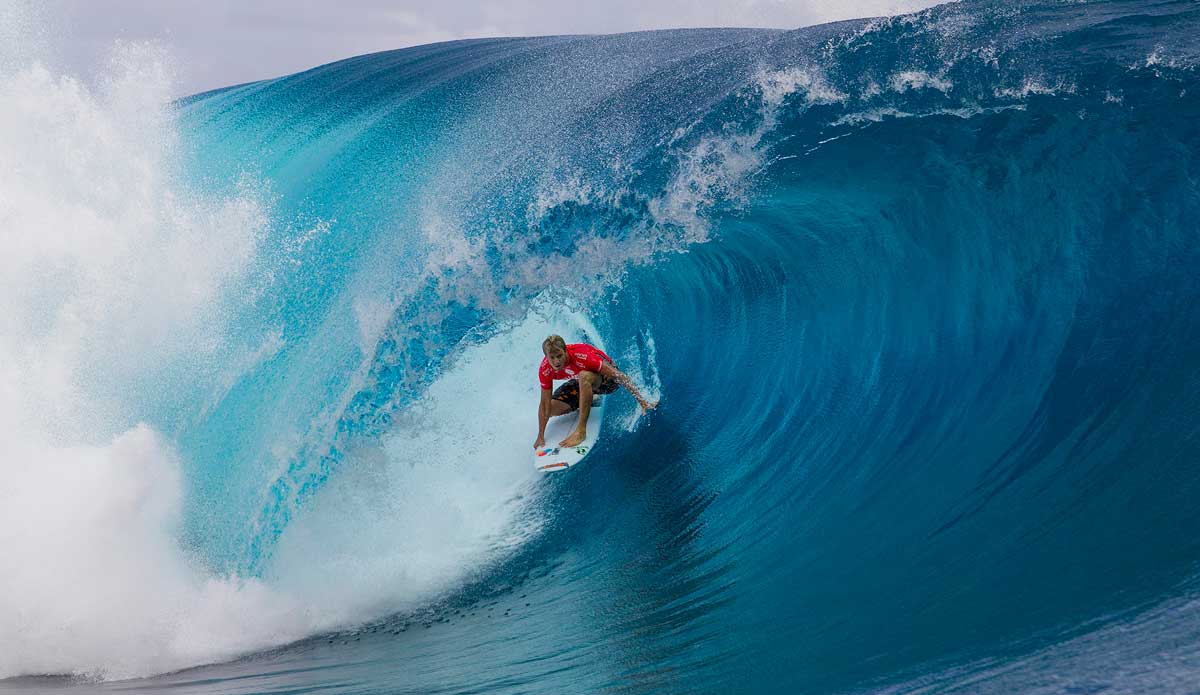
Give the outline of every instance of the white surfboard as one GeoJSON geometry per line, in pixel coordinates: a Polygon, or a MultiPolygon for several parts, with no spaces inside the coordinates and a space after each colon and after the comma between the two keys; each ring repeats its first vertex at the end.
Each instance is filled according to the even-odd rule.
{"type": "Polygon", "coordinates": [[[539,472],[546,473],[564,470],[578,463],[591,452],[599,436],[604,413],[605,395],[596,395],[588,419],[586,436],[583,442],[573,447],[559,447],[558,443],[574,431],[578,421],[579,410],[560,416],[550,418],[545,431],[546,446],[533,450],[533,465],[539,472]]]}

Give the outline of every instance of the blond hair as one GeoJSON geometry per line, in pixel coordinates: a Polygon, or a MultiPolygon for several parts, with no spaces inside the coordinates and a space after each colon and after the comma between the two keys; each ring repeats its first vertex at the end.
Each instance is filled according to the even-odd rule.
{"type": "Polygon", "coordinates": [[[548,346],[553,346],[564,352],[566,351],[566,344],[564,339],[559,335],[555,334],[551,334],[543,341],[542,346],[543,352],[546,352],[548,346]]]}

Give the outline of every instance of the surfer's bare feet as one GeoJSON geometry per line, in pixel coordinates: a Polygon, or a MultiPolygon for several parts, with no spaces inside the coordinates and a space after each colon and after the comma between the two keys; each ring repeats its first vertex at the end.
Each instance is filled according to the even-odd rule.
{"type": "Polygon", "coordinates": [[[564,447],[571,447],[580,444],[586,437],[586,433],[576,430],[568,437],[560,442],[559,446],[564,447]]]}

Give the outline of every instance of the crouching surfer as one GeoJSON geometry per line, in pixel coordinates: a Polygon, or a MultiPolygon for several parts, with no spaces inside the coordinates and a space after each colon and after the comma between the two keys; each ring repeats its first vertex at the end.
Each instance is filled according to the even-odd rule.
{"type": "Polygon", "coordinates": [[[586,428],[594,395],[610,394],[623,385],[634,397],[644,412],[653,409],[658,403],[646,400],[631,379],[617,368],[606,353],[587,343],[568,344],[560,335],[551,335],[543,341],[542,348],[544,355],[538,374],[541,390],[538,433],[534,448],[545,446],[545,430],[549,418],[580,410],[578,423],[574,431],[559,443],[560,448],[576,446],[586,438],[586,428]],[[569,379],[556,390],[551,391],[554,379],[569,379]]]}

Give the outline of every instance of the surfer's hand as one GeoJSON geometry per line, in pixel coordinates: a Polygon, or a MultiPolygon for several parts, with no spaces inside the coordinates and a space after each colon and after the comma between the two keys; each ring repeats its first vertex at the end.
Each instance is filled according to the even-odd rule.
{"type": "Polygon", "coordinates": [[[641,400],[640,405],[644,412],[647,412],[653,409],[658,405],[658,400],[651,401],[641,400]]]}
{"type": "Polygon", "coordinates": [[[545,441],[544,436],[539,436],[533,445],[533,448],[536,449],[543,447],[545,445],[545,441]]]}

